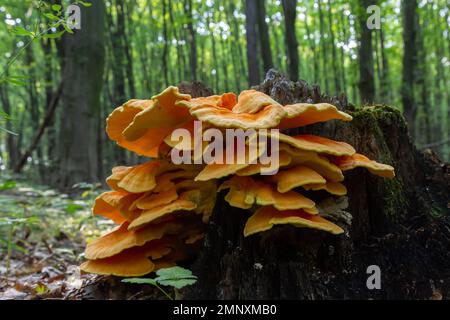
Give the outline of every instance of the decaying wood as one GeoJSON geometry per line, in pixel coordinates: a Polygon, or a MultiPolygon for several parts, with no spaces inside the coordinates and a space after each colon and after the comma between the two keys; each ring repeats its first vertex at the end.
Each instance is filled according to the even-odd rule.
{"type": "Polygon", "coordinates": [[[199,279],[198,283],[186,290],[185,298],[234,299],[366,299],[370,298],[427,299],[440,293],[445,299],[450,297],[450,222],[448,210],[450,166],[439,161],[432,152],[422,153],[416,150],[409,137],[406,124],[400,112],[387,106],[374,106],[358,109],[347,103],[345,97],[333,98],[321,94],[319,87],[312,87],[303,82],[292,83],[274,71],[270,71],[262,85],[257,88],[284,104],[298,102],[330,102],[355,116],[351,124],[334,121],[293,131],[310,132],[350,143],[360,152],[381,162],[392,164],[396,169],[397,177],[393,180],[387,180],[371,175],[361,168],[347,173],[345,183],[348,189],[349,208],[344,210],[352,215],[351,225],[346,224],[343,218],[336,222],[346,230],[345,235],[335,236],[316,231],[285,226],[279,226],[265,233],[243,238],[243,227],[249,215],[248,211],[231,208],[222,199],[218,202],[206,236],[202,253],[191,268],[199,279]],[[381,290],[369,290],[366,285],[368,276],[366,272],[369,265],[378,265],[381,270],[381,290]]]}
{"type": "MultiPolygon", "coordinates": [[[[224,194],[220,194],[204,240],[204,247],[196,260],[184,263],[198,276],[198,283],[183,290],[185,299],[425,299],[436,297],[450,298],[450,221],[448,212],[450,165],[442,163],[432,151],[418,152],[411,142],[405,120],[399,111],[386,106],[369,106],[358,109],[348,103],[345,97],[328,97],[322,94],[317,86],[310,86],[302,81],[293,83],[271,69],[262,84],[256,88],[283,104],[299,102],[329,102],[353,115],[354,119],[350,124],[335,121],[290,131],[289,134],[312,133],[350,143],[360,152],[375,160],[394,165],[397,177],[393,180],[386,180],[372,175],[363,169],[356,169],[346,174],[345,183],[348,189],[348,209],[341,205],[346,199],[338,198],[325,198],[325,203],[333,213],[334,221],[346,230],[345,234],[337,236],[309,229],[300,229],[289,226],[278,226],[269,231],[244,238],[243,228],[250,214],[247,210],[232,208],[223,199],[224,194]],[[369,265],[378,265],[381,270],[381,290],[369,290],[366,285],[368,275],[366,271],[369,265]]],[[[113,297],[105,291],[103,298],[129,298],[129,287],[109,277],[108,286],[115,288],[113,297]]],[[[204,95],[209,89],[197,82],[193,85],[183,83],[181,90],[194,96],[204,95]]],[[[102,276],[101,288],[105,288],[105,278],[102,276]]]]}

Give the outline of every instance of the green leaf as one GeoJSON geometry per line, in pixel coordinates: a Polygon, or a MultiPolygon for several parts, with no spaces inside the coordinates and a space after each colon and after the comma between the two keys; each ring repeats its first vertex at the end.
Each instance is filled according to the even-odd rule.
{"type": "Polygon", "coordinates": [[[85,208],[81,205],[72,203],[73,204],[68,204],[66,207],[66,212],[72,214],[80,210],[84,209],[85,208]]]}
{"type": "Polygon", "coordinates": [[[92,5],[92,3],[90,3],[83,1],[80,0],[76,2],[79,3],[85,7],[91,7],[92,5]]]}
{"type": "Polygon", "coordinates": [[[12,29],[12,33],[19,36],[28,36],[33,37],[36,35],[32,32],[27,30],[22,27],[18,26],[16,26],[16,27],[12,29]]]}
{"type": "Polygon", "coordinates": [[[44,13],[44,16],[51,20],[56,21],[58,21],[60,18],[51,13],[44,13]]]}
{"type": "Polygon", "coordinates": [[[26,84],[26,82],[18,80],[17,78],[13,78],[9,77],[6,79],[6,83],[7,82],[14,85],[19,86],[25,86],[26,84]]]}
{"type": "Polygon", "coordinates": [[[127,279],[123,279],[122,282],[127,283],[139,284],[143,284],[156,285],[157,283],[154,279],[144,278],[129,278],[127,279]]]}
{"type": "Polygon", "coordinates": [[[42,37],[45,39],[57,39],[61,37],[66,31],[67,30],[65,30],[55,33],[46,34],[42,37]]]}
{"type": "Polygon", "coordinates": [[[180,289],[188,285],[191,285],[197,282],[197,277],[193,275],[191,271],[187,269],[177,266],[174,267],[161,269],[155,273],[159,276],[155,280],[160,284],[166,286],[171,286],[180,289]]]}
{"type": "Polygon", "coordinates": [[[176,279],[158,280],[158,281],[161,285],[174,287],[178,289],[180,289],[186,286],[191,285],[197,282],[197,278],[193,278],[189,279],[185,278],[187,279],[176,279]]]}
{"type": "Polygon", "coordinates": [[[11,180],[9,180],[5,182],[1,185],[0,186],[0,191],[3,191],[13,189],[16,187],[16,182],[11,180]]]}
{"type": "Polygon", "coordinates": [[[6,246],[10,246],[14,249],[20,252],[27,254],[28,252],[29,251],[25,248],[16,244],[15,243],[5,239],[1,238],[0,239],[0,243],[2,243],[6,246]]]}
{"type": "Polygon", "coordinates": [[[57,12],[60,12],[62,8],[62,6],[58,4],[54,4],[51,6],[52,10],[53,10],[57,12]]]}
{"type": "Polygon", "coordinates": [[[63,24],[63,26],[65,30],[66,31],[71,34],[73,34],[74,33],[72,29],[65,24],[63,24]]]}

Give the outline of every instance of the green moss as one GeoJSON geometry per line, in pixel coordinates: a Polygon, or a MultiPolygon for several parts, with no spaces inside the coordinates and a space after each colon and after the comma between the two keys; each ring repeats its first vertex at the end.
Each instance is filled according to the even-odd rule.
{"type": "MultiPolygon", "coordinates": [[[[359,108],[356,111],[351,113],[354,118],[352,122],[358,131],[363,132],[368,132],[374,137],[379,153],[377,161],[393,165],[395,167],[394,159],[388,146],[387,141],[393,138],[391,130],[394,128],[401,131],[406,129],[406,123],[400,111],[391,107],[383,105],[376,105],[359,108]],[[388,127],[391,132],[385,132],[388,127]]],[[[406,211],[408,203],[403,182],[400,176],[393,179],[384,179],[380,182],[382,188],[380,191],[383,196],[384,206],[383,204],[384,214],[391,222],[397,222],[403,215],[406,211]]]]}
{"type": "Polygon", "coordinates": [[[405,192],[402,180],[398,178],[387,180],[383,181],[383,189],[384,213],[390,221],[394,223],[399,221],[404,215],[406,213],[406,209],[408,205],[408,202],[405,196],[405,192]]]}

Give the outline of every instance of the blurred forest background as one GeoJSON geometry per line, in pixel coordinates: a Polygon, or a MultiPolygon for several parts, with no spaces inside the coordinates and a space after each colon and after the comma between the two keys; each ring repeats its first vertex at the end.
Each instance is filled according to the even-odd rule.
{"type": "Polygon", "coordinates": [[[432,148],[445,160],[449,160],[450,70],[450,0],[309,0],[305,1],[287,0],[113,0],[77,1],[81,11],[81,30],[71,31],[63,21],[65,9],[71,3],[59,0],[33,1],[0,0],[0,63],[2,67],[0,81],[1,120],[0,143],[0,164],[3,174],[14,171],[29,179],[61,188],[70,188],[74,183],[102,181],[113,165],[134,163],[140,159],[108,141],[105,134],[105,119],[112,110],[131,98],[149,98],[169,85],[176,85],[183,81],[201,81],[218,93],[229,91],[238,92],[262,81],[267,70],[274,68],[286,73],[292,80],[302,79],[321,86],[322,92],[332,95],[346,94],[350,102],[358,106],[368,103],[387,104],[403,111],[419,149],[432,148]],[[371,30],[366,27],[368,17],[367,8],[374,4],[381,8],[381,28],[371,30]]]}

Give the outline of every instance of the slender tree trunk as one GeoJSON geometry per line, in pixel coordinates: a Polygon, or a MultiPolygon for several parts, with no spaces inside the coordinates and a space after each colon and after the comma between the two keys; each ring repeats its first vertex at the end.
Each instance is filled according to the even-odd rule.
{"type": "Polygon", "coordinates": [[[417,24],[417,0],[402,0],[403,22],[403,32],[404,52],[403,56],[402,87],[401,91],[403,108],[404,115],[408,123],[411,135],[414,139],[415,127],[415,122],[417,110],[416,102],[414,96],[414,92],[415,74],[414,70],[417,63],[417,50],[416,46],[417,38],[417,32],[416,28],[417,24]]]}
{"type": "MultiPolygon", "coordinates": [[[[208,30],[210,38],[212,51],[212,66],[214,71],[213,78],[213,86],[216,92],[219,92],[219,85],[220,87],[219,80],[219,74],[218,59],[216,41],[214,33],[210,25],[211,21],[209,15],[207,19],[208,30]]],[[[211,72],[211,69],[207,71],[211,72]]]]}
{"type": "Polygon", "coordinates": [[[170,84],[169,80],[168,73],[169,72],[168,67],[168,56],[169,50],[168,43],[169,39],[168,38],[167,21],[166,17],[167,7],[166,0],[163,0],[163,17],[162,15],[163,23],[163,33],[164,43],[162,57],[162,62],[163,74],[166,87],[170,84]]]}
{"type": "Polygon", "coordinates": [[[386,103],[390,103],[392,100],[392,91],[390,87],[389,70],[389,63],[387,57],[385,47],[385,45],[384,30],[382,25],[380,31],[379,29],[380,43],[381,53],[382,69],[381,76],[380,91],[380,95],[382,99],[382,102],[386,103]]]}
{"type": "MultiPolygon", "coordinates": [[[[221,35],[220,37],[221,59],[222,66],[222,70],[224,82],[224,85],[222,89],[225,91],[229,91],[229,84],[230,82],[228,70],[228,65],[229,65],[228,61],[230,53],[226,50],[227,48],[225,40],[221,35]]],[[[224,21],[223,12],[216,4],[216,11],[218,12],[220,21],[224,21]]],[[[220,26],[220,33],[223,34],[225,33],[224,29],[220,26]]]]}
{"type": "Polygon", "coordinates": [[[374,102],[375,98],[374,64],[372,40],[372,31],[366,26],[368,15],[367,17],[366,8],[372,4],[370,0],[362,0],[358,9],[359,12],[358,17],[360,29],[359,63],[359,70],[360,74],[359,87],[360,95],[362,103],[374,102]]]}
{"type": "MultiPolygon", "coordinates": [[[[423,123],[424,123],[423,129],[423,133],[419,136],[416,135],[416,141],[424,144],[428,144],[433,142],[433,121],[436,110],[438,106],[437,101],[434,101],[434,107],[432,107],[429,99],[433,96],[430,93],[428,75],[430,71],[427,62],[427,55],[425,47],[425,36],[421,25],[421,21],[424,17],[420,17],[418,13],[415,25],[416,33],[417,64],[415,68],[415,84],[419,93],[417,101],[417,109],[421,110],[423,123]],[[423,139],[420,142],[419,138],[423,139]]],[[[428,3],[423,10],[428,14],[429,12],[428,7],[428,3]]],[[[436,81],[437,88],[433,88],[439,90],[439,80],[436,81]]],[[[427,16],[424,20],[427,20],[431,17],[427,16]]]]}
{"type": "Polygon", "coordinates": [[[73,35],[64,35],[64,66],[62,72],[63,83],[62,96],[63,115],[60,128],[58,152],[59,156],[58,185],[65,188],[71,187],[75,183],[97,181],[97,164],[96,135],[95,127],[96,121],[94,117],[100,107],[100,95],[102,87],[105,54],[104,47],[104,4],[102,0],[90,1],[93,5],[88,8],[81,7],[82,18],[81,30],[77,30],[73,35]]]}
{"type": "Polygon", "coordinates": [[[291,80],[295,82],[299,79],[299,62],[298,43],[296,35],[296,30],[295,23],[297,14],[296,11],[297,0],[282,0],[282,4],[284,12],[285,30],[285,39],[287,51],[288,65],[288,73],[291,80]]]}
{"type": "Polygon", "coordinates": [[[248,74],[249,86],[257,85],[260,81],[259,63],[258,59],[257,42],[258,37],[257,26],[257,17],[256,19],[258,5],[256,0],[246,0],[246,5],[245,9],[246,17],[246,28],[247,50],[248,74]]]}
{"type": "Polygon", "coordinates": [[[263,61],[264,73],[274,66],[273,63],[270,42],[268,26],[266,22],[266,9],[265,0],[263,0],[258,2],[257,11],[257,19],[259,35],[261,52],[263,61]]]}
{"type": "Polygon", "coordinates": [[[192,80],[197,80],[197,55],[196,36],[196,32],[194,28],[192,10],[193,12],[193,5],[192,0],[184,0],[183,5],[184,3],[184,9],[187,14],[188,21],[187,25],[188,33],[188,39],[190,50],[189,60],[190,66],[190,76],[192,80]]]}
{"type": "MultiPolygon", "coordinates": [[[[434,78],[434,109],[433,122],[437,125],[433,126],[432,142],[440,141],[446,137],[442,135],[442,130],[444,122],[442,116],[442,103],[444,99],[444,95],[450,93],[446,89],[446,80],[445,69],[441,60],[445,55],[444,50],[444,43],[442,35],[443,33],[441,27],[439,10],[432,10],[431,5],[427,3],[427,12],[432,20],[435,24],[435,41],[434,41],[436,58],[435,62],[436,70],[436,77],[434,78]]],[[[432,108],[433,106],[428,106],[432,108]]]]}
{"type": "Polygon", "coordinates": [[[312,35],[310,29],[308,22],[308,14],[305,14],[305,20],[304,20],[306,32],[311,52],[312,50],[313,56],[313,80],[316,85],[318,83],[319,71],[319,62],[317,58],[317,54],[316,49],[315,40],[312,35]]]}
{"type": "MultiPolygon", "coordinates": [[[[341,73],[343,88],[344,93],[346,94],[347,90],[347,81],[346,74],[345,61],[345,57],[344,46],[341,46],[340,51],[340,63],[341,73]]],[[[343,16],[343,14],[341,11],[339,18],[340,16],[339,24],[341,29],[340,30],[342,36],[343,42],[343,43],[347,44],[347,31],[345,23],[346,21],[343,16]]]]}
{"type": "MultiPolygon", "coordinates": [[[[9,158],[7,164],[8,168],[12,169],[17,160],[19,156],[19,150],[17,144],[17,136],[8,133],[4,135],[6,140],[6,150],[9,158]]],[[[10,102],[8,93],[9,94],[8,90],[9,88],[7,84],[2,84],[0,87],[0,100],[2,105],[3,111],[7,113],[10,117],[12,111],[10,102]]],[[[10,120],[7,120],[5,124],[6,129],[12,132],[13,130],[12,124],[10,120]]]]}
{"type": "MultiPolygon", "coordinates": [[[[50,106],[51,101],[53,94],[53,68],[52,59],[50,59],[51,54],[53,54],[52,49],[52,43],[50,39],[45,39],[41,42],[42,44],[42,48],[44,55],[44,63],[45,69],[44,74],[45,86],[44,84],[45,96],[45,105],[50,106]]],[[[55,128],[55,118],[53,114],[53,117],[50,121],[50,123],[46,131],[46,136],[47,148],[46,152],[47,160],[49,163],[49,167],[52,167],[55,156],[56,135],[55,128]]],[[[50,174],[46,174],[45,182],[50,184],[49,175],[50,174]]]]}
{"type": "MultiPolygon", "coordinates": [[[[232,30],[233,38],[237,48],[238,57],[240,72],[241,76],[242,75],[246,73],[246,63],[245,65],[246,60],[244,57],[244,55],[242,47],[240,44],[241,42],[239,25],[238,21],[234,17],[234,13],[236,9],[234,5],[233,1],[228,1],[229,5],[228,6],[229,12],[227,16],[230,25],[232,25],[232,30]],[[231,24],[230,22],[231,19],[231,24]]],[[[241,81],[239,81],[240,85],[241,86],[242,86],[241,81]]],[[[245,87],[247,84],[246,82],[245,87]]],[[[241,78],[240,76],[239,79],[241,78]]]]}
{"type": "Polygon", "coordinates": [[[132,54],[133,50],[132,43],[129,39],[130,39],[129,34],[129,30],[131,29],[127,23],[131,23],[132,21],[130,10],[127,5],[127,2],[123,2],[125,3],[117,8],[122,10],[118,10],[118,15],[120,20],[124,20],[119,24],[123,25],[123,34],[124,48],[126,60],[126,74],[127,74],[126,78],[128,82],[128,92],[131,97],[134,98],[136,97],[135,81],[134,76],[133,58],[132,54]]]}
{"type": "Polygon", "coordinates": [[[328,21],[330,37],[332,52],[332,63],[333,67],[335,92],[337,94],[341,93],[342,88],[341,87],[339,70],[337,52],[335,40],[335,34],[333,30],[333,26],[335,25],[333,22],[331,8],[331,2],[329,2],[328,5],[328,11],[327,9],[328,17],[328,21]]]}
{"type": "Polygon", "coordinates": [[[325,90],[326,92],[330,92],[330,89],[328,75],[329,70],[328,63],[328,54],[327,43],[325,37],[325,25],[324,16],[322,8],[322,0],[317,0],[319,16],[320,43],[322,50],[321,54],[322,58],[322,77],[324,78],[325,90]]]}

